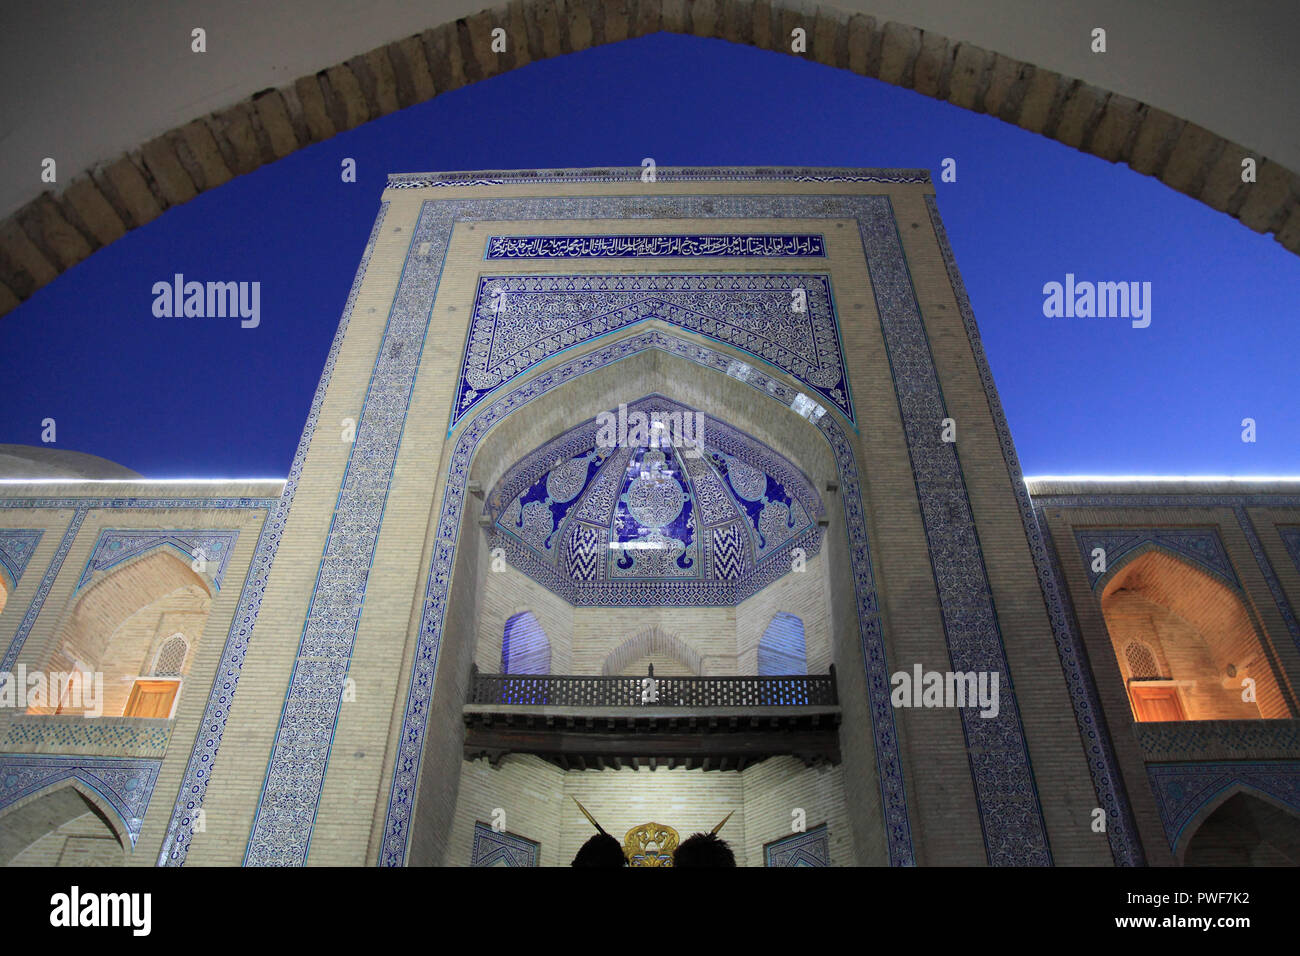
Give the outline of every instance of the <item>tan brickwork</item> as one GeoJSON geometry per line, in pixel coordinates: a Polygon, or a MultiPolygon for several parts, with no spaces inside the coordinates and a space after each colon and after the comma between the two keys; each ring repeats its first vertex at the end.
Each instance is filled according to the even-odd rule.
{"type": "MultiPolygon", "coordinates": [[[[1090,665],[1107,726],[1148,864],[1169,865],[1177,862],[1168,845],[1145,770],[1144,757],[1132,731],[1134,716],[1125,684],[1126,673],[1116,657],[1099,593],[1090,586],[1086,565],[1075,541],[1075,529],[1129,527],[1214,528],[1222,541],[1230,562],[1242,586],[1243,600],[1259,640],[1266,643],[1277,666],[1277,678],[1292,702],[1300,672],[1300,663],[1295,644],[1233,511],[1226,507],[1124,507],[1106,508],[1052,505],[1044,514],[1090,665]]],[[[1300,509],[1252,509],[1248,509],[1272,567],[1284,587],[1297,581],[1293,566],[1274,529],[1276,525],[1300,522],[1300,509]]],[[[1029,484],[1035,498],[1077,495],[1169,495],[1171,487],[1157,482],[1106,483],[1042,481],[1029,484]]],[[[1180,482],[1175,489],[1183,495],[1295,494],[1295,486],[1180,482]]],[[[1122,566],[1111,573],[1124,573],[1122,566]]]]}
{"type": "MultiPolygon", "coordinates": [[[[158,722],[171,732],[163,754],[157,753],[157,735],[143,733],[126,750],[103,747],[105,756],[163,756],[162,764],[135,849],[122,832],[121,864],[155,866],[183,774],[217,670],[257,541],[270,508],[139,507],[135,508],[90,508],[16,660],[31,670],[60,669],[74,658],[62,649],[81,648],[93,656],[95,646],[110,652],[98,662],[105,670],[105,706],[103,718],[82,718],[89,722],[139,730],[142,725],[122,722],[121,712],[132,678],[148,667],[159,643],[175,630],[193,638],[184,681],[172,719],[158,722]],[[180,561],[155,550],[94,576],[80,591],[77,587],[101,531],[105,529],[233,529],[239,531],[219,592],[180,561]],[[101,594],[103,599],[90,615],[77,616],[85,594],[101,594]]],[[[70,481],[58,484],[7,484],[0,487],[0,495],[16,498],[277,498],[283,484],[277,481],[188,484],[70,481]]],[[[0,511],[0,527],[42,527],[46,530],[0,622],[4,634],[12,635],[32,601],[75,512],[64,508],[13,508],[0,511]]],[[[73,843],[70,857],[62,848],[65,842],[98,837],[76,828],[56,831],[35,850],[37,859],[48,864],[75,859],[105,862],[95,843],[73,843]]],[[[25,811],[43,820],[42,801],[70,792],[65,784],[34,794],[5,809],[0,822],[25,811]]],[[[22,748],[24,753],[88,753],[93,747],[78,743],[61,744],[54,738],[22,748]]],[[[0,740],[8,739],[12,724],[25,716],[0,708],[0,740]]],[[[110,808],[99,812],[119,824],[110,808]]]]}
{"type": "MultiPolygon", "coordinates": [[[[735,607],[575,608],[508,565],[497,567],[479,522],[483,500],[471,492],[462,511],[412,814],[409,863],[468,863],[474,823],[506,811],[505,829],[541,843],[543,865],[566,865],[591,830],[567,798],[576,795],[614,833],[654,819],[689,835],[736,811],[725,831],[743,865],[762,865],[764,845],[789,834],[799,807],[808,827],[829,823],[833,864],[885,864],[888,854],[843,496],[849,493],[825,437],[808,421],[745,383],[671,354],[650,350],[570,379],[494,425],[476,446],[468,478],[483,490],[544,441],[620,403],[661,393],[747,432],[796,464],[824,497],[827,523],[820,552],[735,607]],[[842,715],[839,766],[819,769],[783,756],[735,772],[635,769],[564,772],[533,757],[509,755],[497,767],[464,760],[464,711],[471,670],[498,671],[504,622],[524,610],[533,613],[549,638],[552,674],[638,673],[724,675],[756,673],[758,641],[776,613],[794,613],[804,624],[809,674],[836,668],[842,715]]],[[[310,865],[373,865],[378,861],[442,511],[453,450],[467,424],[447,434],[478,278],[490,273],[594,273],[812,271],[830,274],[858,428],[844,424],[857,465],[888,671],[951,667],[931,558],[876,299],[855,224],[842,220],[618,220],[627,233],[813,232],[826,236],[827,257],[818,261],[599,259],[484,261],[487,235],[608,233],[610,221],[457,222],[432,306],[376,544],[307,858],[310,865]]],[[[33,667],[94,659],[115,681],[109,703],[119,716],[132,678],[148,673],[163,641],[178,631],[190,641],[183,690],[160,745],[144,726],[123,729],[141,750],[165,746],[163,764],[130,865],[156,864],[267,510],[195,507],[98,509],[88,512],[18,659],[33,667]],[[167,555],[149,554],[76,586],[103,528],[238,528],[222,589],[167,555]]],[[[236,865],[244,857],[344,476],[353,452],[345,422],[358,421],[422,204],[450,199],[543,195],[826,194],[826,183],[785,181],[604,182],[394,189],[327,389],[250,642],[187,861],[191,865],[236,865]]],[[[1152,863],[1172,863],[1146,782],[1120,666],[1102,611],[1131,624],[1162,606],[1153,646],[1162,665],[1208,677],[1232,663],[1253,677],[1259,671],[1248,638],[1254,632],[1276,666],[1275,686],[1260,680],[1260,712],[1282,718],[1293,709],[1300,658],[1266,580],[1230,508],[1056,509],[1047,515],[1142,839],[1152,863]],[[1106,611],[1069,546],[1075,525],[1215,525],[1242,584],[1238,612],[1220,595],[1197,611],[1187,583],[1154,578],[1106,611]],[[1188,621],[1217,633],[1208,655],[1187,656],[1188,621]]],[[[928,185],[841,183],[834,190],[889,196],[957,445],[1055,864],[1105,865],[1112,860],[1106,838],[1089,826],[1097,799],[1000,438],[925,203],[928,185]]],[[[894,711],[916,862],[983,865],[987,857],[961,720],[953,708],[905,708],[894,711]]],[[[446,36],[331,70],[295,104],[261,103],[246,148],[283,152],[300,110],[341,130],[419,95],[411,64],[446,36]]],[[[868,69],[896,70],[935,94],[977,103],[991,67],[979,53],[887,28],[868,69]]],[[[35,860],[106,859],[76,794],[57,791],[9,807],[35,860]]],[[[0,610],[0,632],[15,632],[74,514],[61,509],[0,509],[0,527],[47,529],[28,568],[0,610]]],[[[160,497],[276,497],[280,485],[85,484],[59,494],[160,497]]],[[[587,352],[653,328],[751,363],[750,354],[654,320],[584,343],[521,374],[511,386],[534,379],[587,352]]],[[[1300,519],[1285,508],[1250,510],[1282,590],[1297,601],[1300,577],[1276,529],[1300,519]]],[[[1082,136],[1106,110],[1091,92],[1049,84],[1065,105],[1057,120],[1082,136]]],[[[191,156],[178,172],[155,155],[156,175],[217,175],[216,158],[191,156]]],[[[86,753],[86,739],[58,746],[31,732],[22,752],[86,753]]],[[[223,136],[239,141],[252,116],[235,112],[223,136]]],[[[49,495],[46,485],[4,485],[0,495],[49,495]]],[[[485,63],[465,58],[427,68],[480,72],[485,63]]],[[[0,741],[14,728],[14,715],[0,713],[0,741]]],[[[250,157],[222,148],[231,170],[250,157]]],[[[1205,716],[1233,717],[1226,707],[1206,705],[1205,716]]],[[[615,29],[649,29],[638,15],[615,29]]],[[[538,56],[557,41],[540,32],[538,56]]]]}

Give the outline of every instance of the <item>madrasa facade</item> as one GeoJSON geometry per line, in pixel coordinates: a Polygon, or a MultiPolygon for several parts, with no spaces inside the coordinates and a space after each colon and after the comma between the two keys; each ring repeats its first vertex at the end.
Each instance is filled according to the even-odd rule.
{"type": "Polygon", "coordinates": [[[1287,483],[1024,480],[927,171],[897,169],[630,169],[394,174],[383,195],[286,480],[154,483],[99,458],[19,445],[0,448],[0,699],[0,860],[10,865],[567,866],[599,821],[636,865],[670,865],[678,841],[719,824],[740,865],[1274,865],[1300,862],[1300,486],[1287,483]]]}

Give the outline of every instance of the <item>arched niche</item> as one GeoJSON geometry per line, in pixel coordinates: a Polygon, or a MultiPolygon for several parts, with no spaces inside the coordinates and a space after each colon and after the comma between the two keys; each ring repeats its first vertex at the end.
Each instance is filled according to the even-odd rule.
{"type": "Polygon", "coordinates": [[[777,675],[781,676],[807,673],[807,656],[804,623],[798,616],[787,612],[779,612],[774,615],[758,645],[757,662],[758,675],[770,676],[777,675]]]}
{"type": "Polygon", "coordinates": [[[69,778],[31,795],[0,811],[0,866],[69,866],[124,865],[131,847],[126,824],[111,805],[91,788],[78,779],[69,778]]]}
{"type": "Polygon", "coordinates": [[[1223,719],[1289,718],[1292,714],[1269,652],[1239,591],[1219,577],[1158,546],[1150,546],[1131,556],[1099,582],[1101,608],[1136,720],[1140,722],[1223,719]],[[1243,699],[1248,679],[1254,682],[1254,701],[1243,699]],[[1156,674],[1147,672],[1147,650],[1156,674]]]}
{"type": "Polygon", "coordinates": [[[503,630],[501,674],[549,674],[551,670],[551,648],[550,643],[541,625],[531,611],[525,611],[514,615],[508,619],[503,630]]]}
{"type": "MultiPolygon", "coordinates": [[[[192,650],[201,638],[211,606],[212,586],[209,580],[193,571],[188,563],[167,547],[157,547],[98,576],[74,595],[44,669],[49,673],[67,673],[85,670],[102,675],[101,716],[171,717],[178,699],[181,681],[193,658],[192,650]],[[152,675],[162,645],[179,632],[186,641],[187,651],[178,674],[152,675]]],[[[39,710],[66,713],[87,713],[83,699],[65,699],[39,710]]]]}
{"type": "MultiPolygon", "coordinates": [[[[488,490],[516,463],[521,452],[587,418],[650,394],[660,394],[743,430],[799,466],[818,489],[834,478],[845,489],[849,479],[839,471],[845,449],[834,449],[826,431],[753,386],[725,375],[726,360],[720,368],[682,357],[670,346],[639,344],[615,362],[595,363],[523,402],[510,402],[510,412],[487,428],[474,446],[464,477],[488,490]]],[[[464,740],[462,712],[475,648],[474,625],[482,610],[492,572],[485,534],[479,523],[484,503],[469,495],[460,514],[447,603],[420,762],[423,767],[411,817],[409,863],[439,864],[447,853],[464,740]]],[[[835,572],[827,577],[834,662],[843,671],[864,671],[863,636],[855,609],[859,606],[843,514],[838,501],[826,503],[832,518],[822,548],[835,572]]],[[[653,322],[570,353],[516,383],[516,387],[531,392],[524,383],[552,374],[558,364],[583,363],[584,354],[621,345],[624,340],[675,339],[696,354],[729,355],[724,348],[661,332],[665,327],[653,322]]],[[[844,749],[844,772],[865,777],[864,793],[875,791],[877,775],[873,740],[861,739],[844,749]]],[[[845,724],[873,725],[866,694],[840,692],[845,724]]],[[[879,832],[878,811],[865,799],[853,811],[864,813],[863,830],[879,832]]],[[[459,424],[450,439],[454,442],[475,426],[474,419],[459,424]]],[[[884,854],[884,833],[879,833],[879,848],[864,847],[863,858],[884,854]]],[[[645,620],[647,608],[627,609],[630,621],[645,620]]],[[[611,614],[611,633],[632,632],[634,625],[616,629],[611,614]]],[[[843,436],[847,427],[839,423],[835,433],[843,436]]],[[[613,637],[606,653],[622,641],[613,637]]]]}
{"type": "Polygon", "coordinates": [[[1183,865],[1215,867],[1300,866],[1300,813],[1270,795],[1238,782],[1207,802],[1184,832],[1177,848],[1177,857],[1183,865]]]}
{"type": "Polygon", "coordinates": [[[630,637],[607,655],[602,667],[602,674],[607,676],[630,675],[639,675],[647,673],[647,665],[653,664],[657,676],[695,676],[701,673],[701,658],[693,649],[673,635],[656,626],[647,629],[630,637]]]}

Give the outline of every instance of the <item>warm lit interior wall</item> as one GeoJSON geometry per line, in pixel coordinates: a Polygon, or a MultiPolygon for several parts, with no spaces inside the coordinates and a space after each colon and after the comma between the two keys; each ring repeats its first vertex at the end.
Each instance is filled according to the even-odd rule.
{"type": "MultiPolygon", "coordinates": [[[[68,672],[84,666],[103,675],[103,716],[122,715],[136,678],[149,674],[160,645],[174,633],[183,633],[190,646],[182,673],[187,673],[211,609],[209,585],[176,556],[160,548],[105,573],[101,579],[91,581],[77,598],[45,669],[49,672],[68,672]]],[[[65,714],[83,709],[78,704],[62,707],[65,714]]]]}
{"type": "Polygon", "coordinates": [[[1151,647],[1161,673],[1176,683],[1189,720],[1283,718],[1291,716],[1249,615],[1237,594],[1222,582],[1163,551],[1151,550],[1129,562],[1106,584],[1102,597],[1103,614],[1126,684],[1133,675],[1124,647],[1136,639],[1151,647]],[[1257,702],[1242,700],[1244,678],[1254,678],[1257,702]]]}

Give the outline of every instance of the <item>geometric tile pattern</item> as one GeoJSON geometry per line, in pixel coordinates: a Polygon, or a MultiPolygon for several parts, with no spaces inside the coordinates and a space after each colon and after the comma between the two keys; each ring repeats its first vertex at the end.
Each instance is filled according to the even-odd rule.
{"type": "Polygon", "coordinates": [[[1233,509],[1247,543],[1250,548],[1263,575],[1281,615],[1289,630],[1298,649],[1300,649],[1300,623],[1285,594],[1271,562],[1264,551],[1263,545],[1250,518],[1245,501],[1239,501],[1233,509]]]}
{"type": "Polygon", "coordinates": [[[573,345],[654,318],[735,347],[782,369],[853,422],[854,418],[830,280],[827,275],[744,273],[715,275],[492,275],[481,277],[462,363],[460,382],[452,422],[453,429],[469,408],[520,374],[573,345]]]}
{"type": "Polygon", "coordinates": [[[476,867],[534,867],[538,865],[540,843],[506,832],[497,832],[488,824],[476,821],[470,865],[476,867]]]}
{"type": "Polygon", "coordinates": [[[106,529],[101,532],[77,587],[82,588],[97,573],[156,548],[165,547],[179,553],[191,567],[200,565],[218,590],[238,534],[237,530],[186,531],[133,529],[125,530],[106,529]]]}
{"type": "Polygon", "coordinates": [[[112,806],[125,826],[134,848],[161,765],[160,759],[14,754],[0,755],[0,810],[23,798],[72,777],[94,790],[112,806]]]}
{"type": "Polygon", "coordinates": [[[0,574],[4,575],[10,587],[16,586],[21,575],[30,560],[43,533],[43,530],[11,529],[0,529],[0,574]]]}
{"type": "Polygon", "coordinates": [[[740,235],[607,235],[585,236],[489,236],[486,243],[485,260],[499,260],[545,258],[550,259],[674,257],[679,258],[748,257],[826,257],[824,238],[818,235],[770,234],[744,234],[740,235]]]}
{"type": "Polygon", "coordinates": [[[822,824],[805,832],[794,834],[764,845],[765,867],[827,867],[831,865],[829,847],[829,833],[827,824],[822,824]]]}
{"type": "Polygon", "coordinates": [[[1133,731],[1147,762],[1200,761],[1220,759],[1275,759],[1300,758],[1300,720],[1211,720],[1133,723],[1133,731]]]}
{"type": "MultiPolygon", "coordinates": [[[[822,167],[676,167],[657,169],[656,176],[658,182],[739,182],[774,181],[829,183],[851,182],[866,183],[930,183],[930,171],[923,169],[880,168],[873,169],[822,167]]],[[[387,188],[400,189],[435,187],[448,188],[511,184],[550,184],[576,182],[593,183],[612,182],[637,183],[644,172],[638,167],[599,169],[551,169],[505,170],[426,173],[393,173],[388,176],[387,188]]],[[[631,215],[622,218],[642,218],[631,215]]]]}
{"type": "Polygon", "coordinates": [[[181,783],[158,861],[159,866],[182,866],[187,855],[197,812],[202,804],[227,723],[229,710],[255,627],[272,566],[319,418],[323,402],[375,244],[390,204],[381,202],[326,359],[282,493],[262,526],[206,707],[181,783]]]}
{"type": "Polygon", "coordinates": [[[1216,530],[1212,528],[1191,530],[1187,529],[1133,528],[1110,529],[1089,528],[1076,531],[1076,537],[1087,568],[1090,584],[1095,589],[1098,582],[1108,572],[1095,570],[1094,549],[1103,549],[1106,569],[1112,570],[1119,565],[1124,557],[1137,549],[1150,545],[1189,559],[1197,566],[1235,587],[1241,587],[1216,530]]]}
{"type": "Polygon", "coordinates": [[[783,456],[744,433],[659,395],[626,404],[627,440],[621,447],[606,447],[599,418],[590,419],[542,445],[506,471],[487,497],[486,511],[495,517],[489,533],[489,547],[502,549],[508,563],[576,606],[733,606],[791,569],[793,550],[801,549],[806,557],[820,550],[821,530],[816,522],[825,510],[809,479],[783,456]],[[672,429],[659,441],[652,422],[696,421],[695,447],[674,447],[672,429]]]}
{"type": "Polygon", "coordinates": [[[1057,564],[1056,551],[1028,493],[1009,426],[983,346],[974,313],[934,196],[924,199],[982,384],[1019,509],[1023,528],[1034,562],[1056,646],[1075,713],[1077,725],[1099,804],[1108,814],[1107,836],[1115,863],[1124,866],[1142,865],[1144,858],[1112,742],[1107,732],[1091,672],[1057,564]]]}
{"type": "MultiPolygon", "coordinates": [[[[74,513],[56,551],[49,564],[28,607],[0,661],[0,687],[10,679],[6,675],[12,672],[18,656],[42,608],[46,597],[52,588],[88,510],[78,503],[74,513]]],[[[23,499],[0,499],[0,507],[19,507],[23,499]]]]}
{"type": "MultiPolygon", "coordinates": [[[[322,559],[316,591],[268,771],[246,861],[298,865],[304,862],[361,607],[360,600],[390,484],[392,466],[454,223],[470,221],[667,218],[854,219],[858,222],[894,371],[908,374],[896,382],[916,473],[941,479],[920,489],[935,572],[955,667],[1008,673],[979,548],[950,546],[973,532],[973,520],[951,444],[935,449],[929,419],[943,404],[888,196],[829,195],[636,195],[487,199],[457,198],[423,204],[405,266],[361,411],[354,449],[340,491],[338,514],[322,559]],[[317,634],[311,622],[329,624],[317,634]]],[[[557,383],[626,354],[627,342],[616,342],[532,378],[475,416],[452,450],[403,724],[380,857],[382,865],[403,865],[456,543],[464,507],[469,457],[485,429],[557,383]]],[[[816,426],[830,442],[840,468],[872,707],[887,843],[892,863],[914,863],[876,601],[853,453],[834,416],[822,415],[816,426]]],[[[971,737],[972,772],[980,798],[990,863],[1050,862],[1014,694],[1005,682],[1000,717],[984,721],[971,737]]],[[[724,372],[734,361],[699,344],[660,334],[674,353],[724,372]]],[[[799,393],[756,368],[749,370],[747,383],[791,404],[799,393]]],[[[496,179],[495,174],[466,174],[457,183],[496,179]]],[[[772,178],[768,171],[750,171],[752,179],[772,178]]],[[[874,171],[876,181],[885,181],[891,171],[874,171]]]]}
{"type": "Polygon", "coordinates": [[[1184,829],[1205,805],[1230,788],[1240,786],[1248,792],[1254,790],[1270,796],[1300,813],[1300,761],[1233,761],[1221,763],[1183,763],[1149,764],[1147,770],[1170,848],[1176,851],[1184,829]]]}
{"type": "Polygon", "coordinates": [[[11,723],[0,750],[6,753],[36,752],[43,747],[57,747],[64,753],[77,751],[98,756],[117,755],[160,758],[164,755],[172,730],[169,720],[87,719],[78,715],[72,719],[49,715],[20,715],[11,723]]]}
{"type": "Polygon", "coordinates": [[[989,865],[1050,866],[1051,855],[1008,659],[956,443],[941,440],[941,424],[949,414],[889,197],[875,196],[856,200],[875,215],[857,216],[916,488],[952,670],[1000,675],[998,714],[986,717],[974,708],[959,708],[989,865]]]}

